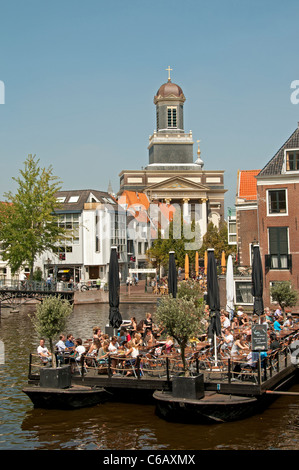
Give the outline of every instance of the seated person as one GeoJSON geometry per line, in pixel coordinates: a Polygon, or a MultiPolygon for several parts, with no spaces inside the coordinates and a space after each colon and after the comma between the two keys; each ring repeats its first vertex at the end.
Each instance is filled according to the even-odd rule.
{"type": "Polygon", "coordinates": [[[101,346],[101,342],[98,338],[94,338],[94,339],[86,355],[86,364],[89,365],[93,365],[93,360],[88,358],[94,358],[97,356],[98,350],[99,350],[101,346]]]}
{"type": "Polygon", "coordinates": [[[118,337],[118,341],[121,346],[124,342],[132,340],[130,335],[125,328],[122,328],[119,333],[118,337]]]}
{"type": "Polygon", "coordinates": [[[239,319],[237,316],[234,316],[231,322],[231,330],[236,330],[240,328],[240,324],[239,319]]]}
{"type": "Polygon", "coordinates": [[[282,329],[280,320],[276,319],[273,324],[273,327],[275,331],[281,331],[282,329]]]}
{"type": "Polygon", "coordinates": [[[223,351],[227,350],[232,347],[232,346],[234,339],[233,334],[232,336],[231,330],[230,328],[226,328],[223,335],[222,336],[222,341],[221,350],[223,351]]]}
{"type": "Polygon", "coordinates": [[[289,314],[287,315],[287,319],[284,321],[283,326],[285,328],[292,328],[294,326],[292,316],[293,315],[289,314]]]}
{"type": "Polygon", "coordinates": [[[65,351],[66,347],[65,340],[66,340],[65,335],[61,334],[63,335],[60,335],[59,340],[56,344],[55,346],[58,351],[63,353],[65,351]]]}
{"type": "Polygon", "coordinates": [[[63,363],[64,361],[64,354],[66,350],[65,339],[66,341],[65,335],[61,334],[63,335],[60,335],[59,340],[56,344],[55,347],[58,354],[57,355],[57,360],[58,362],[63,363]]]}
{"type": "Polygon", "coordinates": [[[140,333],[136,333],[134,337],[134,343],[135,343],[137,347],[141,348],[143,344],[142,334],[140,333]]]}
{"type": "Polygon", "coordinates": [[[244,314],[239,318],[240,326],[248,326],[250,324],[248,315],[246,313],[242,313],[244,314]]]}
{"type": "Polygon", "coordinates": [[[247,368],[254,369],[256,368],[258,363],[259,354],[258,352],[254,352],[250,351],[246,358],[247,362],[242,365],[242,367],[247,368]]]}
{"type": "Polygon", "coordinates": [[[38,353],[43,363],[46,364],[52,360],[51,354],[48,349],[45,345],[45,339],[43,338],[40,339],[40,344],[37,349],[37,353],[38,353]]]}
{"type": "Polygon", "coordinates": [[[111,339],[110,343],[108,347],[108,349],[109,353],[116,354],[119,347],[118,338],[115,336],[114,335],[111,339]]]}
{"type": "Polygon", "coordinates": [[[66,342],[65,340],[65,345],[67,349],[67,350],[72,351],[70,350],[74,350],[75,347],[74,338],[72,334],[68,334],[67,337],[66,342]]]}
{"type": "Polygon", "coordinates": [[[277,338],[276,334],[272,333],[270,336],[270,342],[269,349],[271,350],[275,350],[280,348],[280,343],[277,338]]]}
{"type": "MultiPolygon", "coordinates": [[[[134,339],[127,344],[127,350],[125,354],[128,358],[128,355],[130,358],[127,362],[126,360],[125,366],[126,368],[135,364],[136,362],[136,358],[137,358],[139,354],[139,350],[134,339]]],[[[128,370],[127,374],[125,375],[128,376],[133,375],[132,371],[128,370]]]]}
{"type": "Polygon", "coordinates": [[[96,326],[96,327],[93,328],[93,339],[97,339],[101,340],[102,338],[102,333],[100,328],[96,326]]]}
{"type": "Polygon", "coordinates": [[[248,349],[248,348],[245,343],[244,339],[242,339],[242,335],[238,334],[240,335],[237,335],[231,349],[231,355],[233,356],[237,356],[244,350],[248,349]]]}
{"type": "Polygon", "coordinates": [[[153,335],[152,331],[148,329],[146,335],[144,339],[144,344],[146,348],[152,348],[157,342],[153,335]]]}
{"type": "Polygon", "coordinates": [[[109,341],[102,341],[101,346],[98,351],[97,355],[96,360],[99,365],[103,365],[108,363],[109,350],[108,352],[109,341]]]}
{"type": "Polygon", "coordinates": [[[75,360],[78,362],[80,362],[82,355],[85,354],[86,350],[82,343],[82,339],[81,338],[77,338],[75,341],[75,351],[76,355],[75,356],[75,360]]]}
{"type": "Polygon", "coordinates": [[[166,340],[165,346],[165,350],[166,354],[169,354],[171,351],[174,345],[174,343],[172,337],[168,336],[166,340]]]}

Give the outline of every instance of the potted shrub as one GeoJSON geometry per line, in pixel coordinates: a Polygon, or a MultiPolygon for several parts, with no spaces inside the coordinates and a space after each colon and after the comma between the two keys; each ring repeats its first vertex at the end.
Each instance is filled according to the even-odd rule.
{"type": "Polygon", "coordinates": [[[203,391],[203,379],[202,374],[195,377],[191,376],[186,362],[185,351],[190,338],[197,336],[203,333],[205,328],[205,324],[203,320],[204,312],[203,305],[191,298],[184,297],[180,298],[165,297],[159,302],[155,316],[155,320],[158,325],[166,330],[168,335],[174,338],[178,343],[183,366],[183,377],[173,377],[173,395],[188,398],[201,398],[203,391]]]}
{"type": "Polygon", "coordinates": [[[49,342],[51,354],[52,354],[51,368],[42,368],[40,376],[40,385],[45,387],[64,388],[70,385],[70,367],[68,366],[57,367],[56,359],[53,340],[64,330],[67,320],[72,311],[72,306],[68,301],[59,297],[46,297],[40,305],[38,305],[35,313],[31,317],[35,329],[39,336],[47,338],[49,342]]]}

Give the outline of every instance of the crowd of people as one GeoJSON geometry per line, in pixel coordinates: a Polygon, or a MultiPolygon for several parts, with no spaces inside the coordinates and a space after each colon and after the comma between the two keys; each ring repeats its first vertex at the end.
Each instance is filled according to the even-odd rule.
{"type": "MultiPolygon", "coordinates": [[[[125,358],[128,358],[128,363],[133,364],[141,350],[149,350],[160,347],[168,353],[174,343],[171,338],[166,338],[162,345],[159,339],[161,332],[153,322],[152,313],[146,313],[145,318],[138,323],[135,317],[130,318],[130,322],[120,327],[117,336],[108,337],[109,335],[101,331],[101,328],[94,326],[92,338],[83,342],[81,338],[74,339],[72,334],[65,335],[61,334],[58,341],[55,346],[55,352],[58,362],[62,363],[66,360],[70,363],[74,372],[76,364],[80,364],[82,356],[84,354],[86,367],[93,363],[100,366],[107,366],[109,355],[111,358],[111,370],[115,373],[117,362],[116,356],[120,354],[125,358]]],[[[45,345],[45,339],[41,337],[37,352],[44,364],[52,362],[52,354],[45,345]]],[[[127,375],[131,375],[130,370],[127,375]]]]}
{"type": "MultiPolygon", "coordinates": [[[[62,364],[66,357],[71,364],[73,371],[84,354],[86,367],[92,364],[103,367],[107,366],[109,356],[111,369],[116,374],[118,358],[119,354],[125,359],[128,366],[134,364],[141,352],[151,351],[155,350],[157,355],[163,353],[168,354],[175,349],[175,341],[155,325],[151,313],[147,313],[144,319],[137,322],[135,316],[121,326],[116,336],[109,337],[109,335],[102,332],[98,326],[93,327],[92,338],[88,341],[83,342],[81,338],[74,338],[72,334],[65,335],[61,334],[55,347],[57,359],[62,364]]],[[[217,338],[217,347],[221,355],[237,358],[242,354],[247,354],[246,360],[250,366],[256,365],[256,354],[251,352],[251,338],[252,326],[257,323],[266,325],[268,337],[268,352],[281,347],[280,332],[294,327],[294,319],[290,313],[285,317],[280,307],[272,311],[267,307],[260,317],[246,313],[241,305],[234,312],[228,312],[222,309],[220,313],[221,333],[217,338]]],[[[213,342],[213,338],[209,338],[208,330],[210,320],[209,315],[209,308],[206,304],[204,315],[206,333],[195,339],[195,348],[196,342],[204,341],[208,344],[213,342]]],[[[43,363],[49,363],[52,359],[51,353],[45,346],[45,341],[42,337],[37,351],[43,363]]],[[[128,367],[127,376],[133,372],[128,367]]],[[[213,354],[212,346],[209,354],[213,354]]]]}

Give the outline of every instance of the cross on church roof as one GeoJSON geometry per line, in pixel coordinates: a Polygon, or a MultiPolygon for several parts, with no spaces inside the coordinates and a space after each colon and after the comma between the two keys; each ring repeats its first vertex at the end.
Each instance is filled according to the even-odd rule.
{"type": "Polygon", "coordinates": [[[165,70],[168,71],[168,81],[171,81],[170,75],[170,71],[174,70],[170,68],[170,66],[168,66],[168,68],[165,70]]]}

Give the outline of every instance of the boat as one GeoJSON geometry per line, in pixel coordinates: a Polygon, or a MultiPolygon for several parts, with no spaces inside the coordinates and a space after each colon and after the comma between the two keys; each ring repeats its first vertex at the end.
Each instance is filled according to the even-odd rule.
{"type": "Polygon", "coordinates": [[[109,397],[109,393],[103,388],[85,386],[81,385],[72,385],[67,388],[59,388],[41,387],[38,385],[29,385],[21,390],[30,398],[35,408],[56,409],[75,409],[93,406],[107,401],[109,397]]]}
{"type": "Polygon", "coordinates": [[[156,405],[156,414],[161,418],[171,422],[179,422],[197,424],[230,422],[245,419],[252,416],[257,413],[261,412],[271,404],[280,395],[280,391],[289,388],[294,381],[298,382],[298,370],[294,369],[281,381],[276,383],[270,390],[261,388],[253,395],[240,394],[240,387],[238,387],[234,393],[233,385],[229,393],[221,393],[216,390],[205,390],[200,398],[195,398],[174,396],[173,391],[164,391],[156,390],[153,395],[156,405]]]}
{"type": "Polygon", "coordinates": [[[204,397],[198,400],[194,399],[181,398],[173,397],[171,392],[155,391],[153,397],[156,401],[156,412],[158,416],[168,421],[177,422],[199,423],[200,424],[215,422],[215,423],[233,421],[244,419],[252,415],[256,410],[259,400],[255,397],[250,397],[234,395],[226,395],[211,391],[205,393],[204,397]]]}

